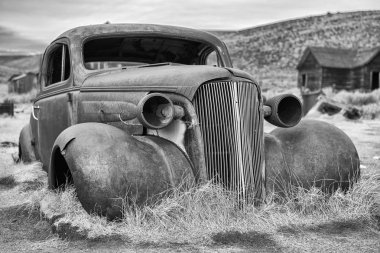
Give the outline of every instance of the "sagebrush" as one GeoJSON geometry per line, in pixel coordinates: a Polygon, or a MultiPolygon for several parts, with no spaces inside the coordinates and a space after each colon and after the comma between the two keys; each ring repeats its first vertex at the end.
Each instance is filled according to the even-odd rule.
{"type": "Polygon", "coordinates": [[[330,89],[325,89],[324,91],[327,97],[345,106],[354,106],[360,110],[364,119],[374,119],[380,117],[380,90],[378,89],[371,92],[351,91],[347,91],[343,90],[335,93],[330,89]]]}

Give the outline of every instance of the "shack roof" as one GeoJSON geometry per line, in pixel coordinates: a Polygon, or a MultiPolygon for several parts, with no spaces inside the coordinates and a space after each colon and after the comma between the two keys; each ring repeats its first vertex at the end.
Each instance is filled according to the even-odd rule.
{"type": "Polygon", "coordinates": [[[370,62],[380,51],[380,47],[359,49],[327,48],[329,47],[308,47],[304,52],[302,57],[300,61],[297,66],[297,69],[301,68],[303,64],[309,55],[312,54],[315,58],[320,66],[325,67],[332,68],[336,68],[349,69],[359,67],[364,65],[370,62]]]}
{"type": "Polygon", "coordinates": [[[21,74],[13,75],[7,80],[12,81],[14,81],[19,80],[27,76],[26,75],[25,73],[21,74]]]}

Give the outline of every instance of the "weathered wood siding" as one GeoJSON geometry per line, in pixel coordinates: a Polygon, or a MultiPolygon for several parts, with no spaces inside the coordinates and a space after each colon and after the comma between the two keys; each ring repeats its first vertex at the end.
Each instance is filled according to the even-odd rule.
{"type": "Polygon", "coordinates": [[[352,71],[347,69],[329,68],[323,68],[322,73],[322,87],[334,87],[337,89],[353,89],[354,87],[354,81],[352,80],[353,76],[354,76],[352,71]]]}
{"type": "Polygon", "coordinates": [[[371,90],[371,85],[372,77],[371,79],[372,72],[380,72],[380,53],[378,53],[366,66],[363,72],[363,82],[362,87],[367,90],[371,90]]]}
{"type": "Polygon", "coordinates": [[[310,52],[303,64],[299,67],[298,76],[298,87],[302,87],[302,83],[303,81],[301,76],[305,74],[307,76],[306,87],[304,87],[312,91],[320,89],[322,84],[322,69],[315,58],[310,52]]]}
{"type": "Polygon", "coordinates": [[[366,89],[365,85],[365,81],[364,79],[366,70],[366,66],[362,66],[364,67],[359,67],[351,70],[352,88],[355,89],[366,89]]]}

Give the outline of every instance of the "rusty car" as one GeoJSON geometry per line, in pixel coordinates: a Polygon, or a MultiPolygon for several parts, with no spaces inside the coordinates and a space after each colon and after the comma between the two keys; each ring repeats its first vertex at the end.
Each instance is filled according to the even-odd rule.
{"type": "Polygon", "coordinates": [[[211,181],[237,193],[239,201],[257,203],[265,201],[266,192],[279,191],[289,184],[297,183],[306,187],[313,185],[331,190],[340,187],[347,187],[359,173],[359,158],[353,142],[340,130],[325,122],[302,119],[302,104],[294,94],[284,94],[269,98],[264,97],[260,87],[252,75],[234,68],[225,43],[210,33],[193,29],[172,26],[141,24],[105,24],[78,27],[63,33],[46,48],[41,65],[38,83],[40,91],[34,101],[30,121],[21,131],[19,142],[19,156],[25,162],[39,160],[47,174],[50,189],[64,188],[68,185],[74,185],[79,200],[86,211],[98,213],[112,219],[121,215],[121,201],[127,199],[138,204],[147,203],[161,193],[179,185],[186,180],[199,184],[211,181]],[[264,134],[264,119],[279,127],[270,133],[264,134]]]}

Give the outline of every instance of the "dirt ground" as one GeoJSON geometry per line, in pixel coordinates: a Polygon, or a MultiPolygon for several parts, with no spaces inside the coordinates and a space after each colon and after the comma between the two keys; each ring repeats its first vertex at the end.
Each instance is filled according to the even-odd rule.
{"type": "MultiPolygon", "coordinates": [[[[253,231],[248,233],[226,232],[216,234],[213,238],[215,243],[211,245],[172,244],[168,245],[152,244],[134,245],[117,238],[101,240],[88,240],[79,238],[69,239],[62,239],[52,232],[49,222],[42,218],[38,210],[27,207],[33,197],[31,190],[40,187],[46,178],[46,174],[42,171],[38,174],[28,174],[32,166],[39,166],[38,164],[30,165],[15,164],[12,157],[13,153],[17,152],[17,147],[11,143],[18,143],[18,134],[23,126],[28,122],[31,105],[17,105],[15,117],[11,118],[2,116],[0,118],[0,178],[15,174],[16,181],[0,182],[0,252],[163,252],[300,252],[358,252],[380,252],[380,239],[379,232],[369,230],[357,222],[333,223],[312,226],[305,228],[301,234],[297,229],[281,228],[273,235],[253,231]]],[[[326,121],[339,127],[351,137],[358,150],[363,167],[362,174],[380,173],[380,163],[377,159],[380,155],[380,120],[349,121],[339,116],[331,117],[317,115],[318,119],[326,121]]],[[[274,127],[265,123],[265,131],[269,132],[274,127]]]]}

